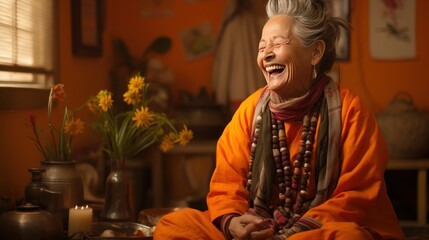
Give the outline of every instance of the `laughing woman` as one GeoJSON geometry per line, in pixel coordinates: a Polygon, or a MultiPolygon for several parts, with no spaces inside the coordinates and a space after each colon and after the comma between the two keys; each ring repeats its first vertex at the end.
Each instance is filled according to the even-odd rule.
{"type": "Polygon", "coordinates": [[[388,159],[386,146],[372,113],[362,105],[358,97],[347,90],[337,86],[326,74],[333,65],[336,55],[335,45],[341,27],[347,28],[347,23],[340,19],[329,16],[325,1],[321,0],[269,0],[266,10],[269,18],[264,27],[260,40],[257,62],[266,80],[266,86],[252,94],[241,105],[217,142],[217,164],[210,183],[210,191],[207,197],[208,211],[202,212],[191,209],[183,210],[164,216],[156,227],[155,239],[287,239],[295,240],[322,239],[368,240],[373,239],[405,239],[390,201],[387,195],[383,176],[388,159]]]}

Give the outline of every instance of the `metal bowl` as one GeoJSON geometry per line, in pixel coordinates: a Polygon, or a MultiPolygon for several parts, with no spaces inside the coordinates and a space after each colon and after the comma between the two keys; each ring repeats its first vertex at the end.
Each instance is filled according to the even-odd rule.
{"type": "Polygon", "coordinates": [[[130,222],[96,222],[92,224],[91,232],[85,232],[85,239],[95,239],[99,240],[103,239],[114,240],[139,239],[153,239],[152,236],[153,233],[151,227],[143,225],[138,223],[130,222]]]}

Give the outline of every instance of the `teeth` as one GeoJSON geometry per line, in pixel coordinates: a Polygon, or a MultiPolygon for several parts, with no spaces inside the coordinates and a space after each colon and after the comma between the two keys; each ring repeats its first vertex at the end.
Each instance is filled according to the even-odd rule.
{"type": "Polygon", "coordinates": [[[279,65],[274,65],[266,67],[266,71],[269,72],[271,72],[278,69],[283,69],[286,67],[279,65]]]}

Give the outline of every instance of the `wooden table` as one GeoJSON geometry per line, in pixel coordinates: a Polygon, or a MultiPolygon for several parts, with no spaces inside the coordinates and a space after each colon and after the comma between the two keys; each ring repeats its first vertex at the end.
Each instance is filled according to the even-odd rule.
{"type": "Polygon", "coordinates": [[[164,179],[163,181],[164,173],[163,171],[165,162],[167,161],[167,157],[172,155],[179,156],[185,158],[195,156],[210,156],[215,164],[216,146],[217,140],[192,140],[188,145],[179,147],[175,147],[155,161],[154,172],[153,176],[154,186],[154,207],[165,207],[164,190],[164,179]]]}

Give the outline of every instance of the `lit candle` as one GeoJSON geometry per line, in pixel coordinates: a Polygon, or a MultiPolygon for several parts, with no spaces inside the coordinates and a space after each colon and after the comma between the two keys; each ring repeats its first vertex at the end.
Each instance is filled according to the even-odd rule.
{"type": "Polygon", "coordinates": [[[75,208],[70,208],[69,211],[68,235],[69,237],[75,233],[80,232],[87,232],[91,230],[91,228],[93,220],[93,212],[92,208],[89,208],[88,205],[85,207],[80,207],[76,206],[75,208]]]}

